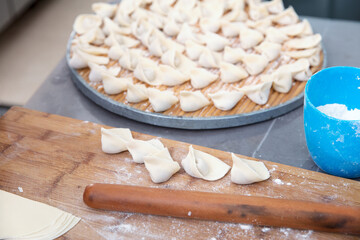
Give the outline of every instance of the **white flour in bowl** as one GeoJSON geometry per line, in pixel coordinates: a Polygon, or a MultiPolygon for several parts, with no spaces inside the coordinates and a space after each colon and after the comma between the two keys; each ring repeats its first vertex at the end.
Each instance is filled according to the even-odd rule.
{"type": "Polygon", "coordinates": [[[347,120],[360,120],[360,109],[356,109],[348,110],[347,106],[343,104],[339,104],[336,103],[332,104],[327,104],[322,106],[318,106],[317,109],[323,113],[327,115],[338,119],[347,120]]]}

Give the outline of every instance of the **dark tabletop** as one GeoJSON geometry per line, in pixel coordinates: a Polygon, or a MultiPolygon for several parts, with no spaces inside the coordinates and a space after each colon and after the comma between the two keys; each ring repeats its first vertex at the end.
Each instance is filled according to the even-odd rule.
{"type": "MultiPolygon", "coordinates": [[[[307,149],[303,126],[303,107],[298,108],[280,117],[267,121],[245,126],[213,130],[184,130],[153,126],[125,118],[108,111],[97,105],[82,94],[75,86],[71,79],[70,71],[64,57],[54,70],[25,106],[27,108],[107,125],[115,127],[122,127],[129,128],[134,131],[176,140],[231,152],[298,167],[315,171],[321,171],[313,162],[307,149]]],[[[327,66],[349,66],[360,67],[360,22],[324,19],[309,17],[309,21],[313,27],[314,31],[322,35],[322,41],[327,57],[327,66]]],[[[64,53],[66,46],[64,44],[64,53]]]]}

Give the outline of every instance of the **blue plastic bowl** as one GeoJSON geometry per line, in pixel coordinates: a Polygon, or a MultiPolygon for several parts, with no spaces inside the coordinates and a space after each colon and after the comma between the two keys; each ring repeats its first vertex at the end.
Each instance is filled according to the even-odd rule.
{"type": "Polygon", "coordinates": [[[319,111],[316,107],[327,104],[337,103],[346,105],[349,109],[360,108],[360,68],[348,67],[332,67],[323,70],[312,76],[305,88],[304,111],[304,124],[306,140],[309,151],[315,163],[324,171],[333,175],[349,178],[356,178],[360,177],[360,120],[342,120],[330,117],[319,111]]]}

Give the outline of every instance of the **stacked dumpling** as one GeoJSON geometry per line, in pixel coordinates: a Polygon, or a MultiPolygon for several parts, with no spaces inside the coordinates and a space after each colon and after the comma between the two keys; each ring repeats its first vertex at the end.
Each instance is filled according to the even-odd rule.
{"type": "Polygon", "coordinates": [[[105,94],[122,96],[122,102],[130,105],[147,101],[151,106],[151,111],[164,112],[177,107],[184,112],[193,112],[211,105],[222,111],[228,111],[234,108],[245,96],[256,104],[263,105],[267,103],[272,89],[280,93],[288,93],[291,89],[294,81],[307,81],[312,74],[311,68],[321,65],[321,36],[313,33],[310,23],[305,19],[301,21],[292,7],[285,9],[281,0],[262,1],[256,0],[123,0],[118,4],[96,3],[91,7],[96,14],[82,14],[77,17],[73,26],[76,34],[72,42],[70,66],[76,69],[90,68],[90,72],[88,77],[91,84],[104,89],[105,94]]]}

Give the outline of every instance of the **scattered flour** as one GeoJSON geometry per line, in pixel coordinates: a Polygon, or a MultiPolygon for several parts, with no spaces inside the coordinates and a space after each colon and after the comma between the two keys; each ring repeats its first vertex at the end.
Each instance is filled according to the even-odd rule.
{"type": "Polygon", "coordinates": [[[23,188],[22,187],[18,187],[19,192],[23,193],[21,192],[23,192],[23,188]]]}
{"type": "Polygon", "coordinates": [[[273,180],[276,184],[282,185],[285,183],[280,179],[277,179],[273,180]]]}
{"type": "Polygon", "coordinates": [[[331,117],[344,120],[360,120],[360,109],[356,109],[348,110],[347,106],[346,105],[334,103],[335,104],[327,104],[322,106],[318,106],[317,109],[323,113],[331,117]]]}
{"type": "Polygon", "coordinates": [[[188,213],[188,216],[191,216],[192,214],[192,212],[190,210],[188,213]]]}

